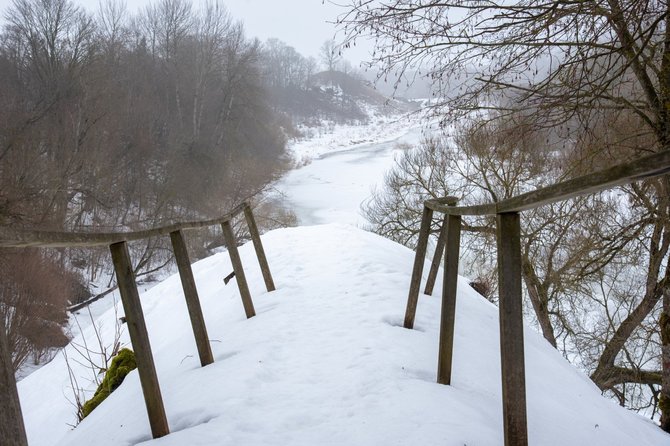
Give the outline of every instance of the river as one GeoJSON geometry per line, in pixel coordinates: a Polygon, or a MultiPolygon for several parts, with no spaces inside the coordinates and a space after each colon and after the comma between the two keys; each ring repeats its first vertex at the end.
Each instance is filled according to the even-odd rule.
{"type": "Polygon", "coordinates": [[[406,128],[403,134],[395,139],[356,145],[351,147],[323,154],[312,159],[311,163],[288,172],[276,185],[276,189],[283,194],[284,207],[292,210],[297,216],[299,225],[311,225],[331,223],[345,223],[364,228],[368,222],[361,213],[361,205],[369,199],[374,189],[382,187],[385,173],[393,166],[395,157],[407,149],[407,145],[416,146],[425,136],[426,126],[415,123],[406,128]]]}

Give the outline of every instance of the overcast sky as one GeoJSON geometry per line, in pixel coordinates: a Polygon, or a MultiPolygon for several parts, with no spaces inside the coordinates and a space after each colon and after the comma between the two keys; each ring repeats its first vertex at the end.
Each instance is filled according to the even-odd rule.
{"type": "MultiPolygon", "coordinates": [[[[306,56],[312,56],[319,59],[319,49],[325,40],[335,37],[337,41],[342,36],[336,36],[337,31],[333,23],[339,14],[345,12],[343,8],[334,4],[331,0],[225,0],[221,2],[229,9],[233,17],[244,22],[246,32],[248,37],[258,37],[262,42],[271,37],[275,37],[294,47],[297,51],[306,56]]],[[[366,60],[371,48],[359,42],[356,47],[346,51],[343,55],[356,66],[361,60],[366,60]]],[[[142,8],[151,1],[147,0],[125,0],[129,11],[134,12],[142,8]]],[[[84,6],[90,11],[97,10],[99,0],[74,0],[74,3],[84,6]]],[[[6,9],[12,4],[12,0],[0,0],[0,7],[3,16],[6,9]]],[[[194,7],[199,4],[200,0],[193,0],[194,7]]]]}

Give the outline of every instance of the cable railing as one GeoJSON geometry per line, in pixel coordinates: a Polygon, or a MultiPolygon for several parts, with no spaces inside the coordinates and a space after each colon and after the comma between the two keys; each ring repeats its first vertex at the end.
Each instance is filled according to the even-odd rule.
{"type": "MultiPolygon", "coordinates": [[[[143,394],[153,437],[158,438],[170,433],[159,384],[127,242],[153,237],[169,235],[179,273],[201,365],[205,366],[214,362],[203,315],[184,236],[184,230],[221,225],[246,317],[251,318],[256,314],[237,246],[237,241],[231,225],[231,220],[243,212],[267,291],[275,291],[275,286],[250,204],[245,202],[235,207],[228,213],[215,219],[177,223],[166,226],[132,232],[76,233],[0,228],[0,248],[51,247],[83,247],[106,246],[110,249],[131,343],[134,351],[143,394]]],[[[28,446],[26,436],[3,318],[0,318],[0,438],[3,446],[28,446]]]]}
{"type": "Polygon", "coordinates": [[[523,326],[520,213],[538,207],[669,173],[670,169],[670,151],[664,151],[600,171],[542,188],[491,204],[457,207],[458,197],[447,197],[425,201],[424,205],[404,321],[404,328],[413,329],[430,231],[434,213],[444,214],[424,293],[432,294],[441,258],[444,252],[444,273],[438,354],[437,383],[451,385],[458,272],[462,216],[474,216],[497,215],[496,227],[499,298],[500,345],[501,363],[504,441],[506,446],[524,446],[528,445],[523,326]]]}

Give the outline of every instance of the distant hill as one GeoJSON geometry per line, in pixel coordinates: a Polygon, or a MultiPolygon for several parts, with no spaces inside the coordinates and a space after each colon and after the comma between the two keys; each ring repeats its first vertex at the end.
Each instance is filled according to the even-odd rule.
{"type": "Polygon", "coordinates": [[[425,99],[434,97],[436,93],[433,84],[430,79],[416,72],[408,71],[400,78],[392,75],[384,76],[378,79],[376,71],[371,70],[362,73],[366,80],[378,91],[382,94],[389,97],[411,99],[425,99]]]}
{"type": "Polygon", "coordinates": [[[389,98],[375,89],[371,82],[350,75],[340,71],[326,71],[315,74],[311,77],[306,88],[293,86],[271,88],[271,94],[275,105],[278,110],[287,114],[296,125],[318,126],[324,121],[331,121],[339,123],[365,123],[374,115],[389,115],[408,112],[416,108],[416,104],[407,100],[389,98]]]}

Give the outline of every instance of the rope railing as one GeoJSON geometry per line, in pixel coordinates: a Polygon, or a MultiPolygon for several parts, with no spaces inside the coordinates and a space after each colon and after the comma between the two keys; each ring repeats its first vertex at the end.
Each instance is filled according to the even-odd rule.
{"type": "MultiPolygon", "coordinates": [[[[214,362],[198,294],[184,237],[183,230],[221,225],[242,302],[247,319],[256,314],[237,246],[237,240],[232,229],[231,220],[239,214],[244,214],[254,248],[268,292],[276,290],[251,207],[247,202],[240,204],[224,215],[214,219],[178,223],[139,231],[94,233],[80,232],[74,233],[0,228],[0,248],[49,247],[82,247],[109,246],[122,302],[131,343],[135,354],[140,381],[153,437],[158,438],[170,433],[148,335],[127,243],[133,241],[153,237],[169,235],[179,273],[201,365],[205,366],[214,362]]],[[[4,446],[28,446],[12,365],[11,356],[3,321],[0,317],[0,437],[4,446]]]]}
{"type": "Polygon", "coordinates": [[[498,269],[500,339],[504,437],[506,446],[528,446],[523,325],[520,213],[538,207],[669,173],[670,169],[670,151],[664,151],[600,171],[542,188],[494,203],[470,206],[456,206],[458,197],[447,197],[425,201],[404,320],[404,328],[413,329],[427,246],[434,212],[444,215],[424,293],[431,295],[442,256],[444,252],[444,273],[438,354],[437,383],[451,385],[451,380],[459,257],[462,216],[497,215],[496,233],[498,269]]]}

